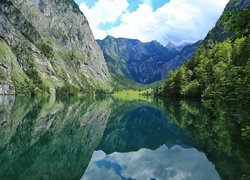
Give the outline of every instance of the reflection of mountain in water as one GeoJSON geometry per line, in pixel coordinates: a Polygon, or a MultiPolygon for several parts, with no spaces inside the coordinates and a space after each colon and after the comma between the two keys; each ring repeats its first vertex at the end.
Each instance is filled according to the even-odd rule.
{"type": "Polygon", "coordinates": [[[116,111],[120,111],[120,113],[112,113],[109,122],[105,131],[104,136],[101,142],[97,148],[109,154],[113,152],[126,152],[138,150],[142,148],[155,149],[159,147],[164,144],[170,147],[178,144],[184,147],[192,147],[192,141],[191,137],[186,134],[186,132],[181,129],[173,123],[168,120],[163,112],[151,106],[142,104],[139,106],[133,105],[130,101],[130,107],[135,107],[131,109],[127,109],[122,106],[122,110],[114,110],[116,111]]]}
{"type": "Polygon", "coordinates": [[[220,179],[219,175],[211,162],[207,158],[204,153],[202,153],[193,148],[193,140],[185,131],[167,119],[165,114],[160,110],[146,103],[141,103],[134,101],[136,102],[117,102],[113,110],[106,128],[101,142],[97,148],[98,151],[94,151],[92,158],[82,179],[101,179],[105,176],[105,179],[159,179],[183,179],[187,178],[192,179],[220,179]]]}
{"type": "Polygon", "coordinates": [[[150,166],[145,167],[150,173],[148,177],[175,177],[183,172],[187,178],[189,171],[197,177],[201,177],[204,171],[209,171],[212,178],[217,178],[215,168],[208,160],[212,161],[223,179],[237,179],[249,176],[249,141],[241,132],[249,123],[249,112],[239,112],[235,109],[231,110],[231,114],[217,107],[215,108],[208,104],[202,105],[201,102],[168,100],[165,104],[165,113],[148,103],[140,101],[125,102],[108,99],[101,101],[86,99],[82,100],[72,98],[61,100],[56,100],[43,98],[7,97],[0,97],[0,179],[80,179],[88,166],[85,177],[95,177],[96,173],[113,173],[114,177],[141,177],[138,173],[147,162],[150,166]],[[201,173],[195,174],[194,169],[201,173]],[[160,168],[167,168],[166,172],[160,168]],[[205,154],[195,149],[202,150],[205,154]]]}
{"type": "Polygon", "coordinates": [[[102,137],[108,119],[110,114],[110,100],[100,102],[88,100],[80,101],[76,99],[69,99],[65,101],[56,101],[37,98],[33,99],[18,97],[11,109],[5,106],[1,106],[1,122],[0,130],[1,134],[0,153],[0,179],[63,179],[79,179],[86,168],[92,155],[94,149],[99,143],[102,137]]]}

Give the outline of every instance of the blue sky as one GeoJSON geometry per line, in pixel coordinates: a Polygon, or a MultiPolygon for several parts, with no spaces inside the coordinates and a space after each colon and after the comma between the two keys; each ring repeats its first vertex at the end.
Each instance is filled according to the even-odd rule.
{"type": "MultiPolygon", "coordinates": [[[[157,9],[166,3],[170,1],[168,0],[159,0],[151,1],[135,0],[128,0],[129,5],[128,10],[131,12],[136,10],[139,6],[139,4],[141,4],[145,2],[151,4],[152,8],[155,10],[157,9]]],[[[84,3],[88,5],[89,7],[93,7],[94,5],[98,0],[75,0],[75,2],[79,5],[81,4],[79,3],[84,3]]]]}
{"type": "Polygon", "coordinates": [[[163,44],[165,44],[170,41],[175,43],[190,42],[194,42],[204,38],[207,33],[215,24],[222,12],[228,0],[75,0],[78,4],[81,10],[87,18],[96,39],[102,39],[109,35],[116,37],[121,37],[137,39],[145,42],[148,41],[156,40],[163,44]]]}

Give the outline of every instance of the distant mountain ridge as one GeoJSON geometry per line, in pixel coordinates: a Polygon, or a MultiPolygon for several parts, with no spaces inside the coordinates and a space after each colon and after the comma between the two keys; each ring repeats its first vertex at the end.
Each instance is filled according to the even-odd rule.
{"type": "Polygon", "coordinates": [[[107,36],[104,40],[96,40],[103,52],[108,65],[110,71],[112,75],[124,77],[135,82],[143,84],[149,84],[164,79],[170,71],[176,69],[180,65],[184,63],[188,59],[195,55],[196,49],[200,42],[199,42],[181,47],[176,46],[172,43],[168,43],[165,47],[156,41],[146,42],[142,42],[136,39],[116,38],[111,36],[107,36]]]}

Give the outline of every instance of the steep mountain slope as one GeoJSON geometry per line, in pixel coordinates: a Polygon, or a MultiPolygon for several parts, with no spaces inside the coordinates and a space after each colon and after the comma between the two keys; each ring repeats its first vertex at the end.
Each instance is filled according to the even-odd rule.
{"type": "Polygon", "coordinates": [[[86,19],[73,0],[57,0],[53,1],[43,0],[29,0],[25,1],[19,0],[2,0],[0,6],[0,84],[2,84],[0,88],[0,93],[40,93],[55,89],[55,88],[65,86],[69,87],[73,86],[85,92],[93,88],[103,88],[110,79],[110,75],[102,53],[99,47],[95,41],[86,19]]]}
{"type": "Polygon", "coordinates": [[[115,38],[111,36],[107,36],[104,40],[97,40],[97,41],[103,51],[111,73],[124,78],[132,80],[138,83],[147,84],[155,82],[164,79],[167,75],[169,71],[174,69],[191,57],[195,54],[196,47],[199,43],[180,48],[181,50],[180,52],[176,46],[169,44],[165,47],[159,43],[155,41],[144,43],[139,41],[135,39],[115,38]]]}
{"type": "Polygon", "coordinates": [[[228,4],[223,14],[215,26],[210,32],[199,48],[196,56],[190,61],[169,75],[165,83],[164,89],[160,90],[160,94],[164,96],[187,96],[209,98],[221,102],[228,101],[239,104],[243,108],[248,107],[250,100],[250,40],[250,0],[245,0],[239,1],[231,0],[228,4]]]}
{"type": "Polygon", "coordinates": [[[230,31],[229,29],[225,28],[226,23],[225,18],[228,12],[233,11],[239,11],[248,7],[250,3],[250,0],[230,0],[228,4],[226,6],[223,13],[219,19],[216,23],[215,27],[208,33],[203,43],[204,44],[206,45],[209,41],[216,42],[220,42],[224,41],[228,38],[232,36],[234,32],[230,31]]]}

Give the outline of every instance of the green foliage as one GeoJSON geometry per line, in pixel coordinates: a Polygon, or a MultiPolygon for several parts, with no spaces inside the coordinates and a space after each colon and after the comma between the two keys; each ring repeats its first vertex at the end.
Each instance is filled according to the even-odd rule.
{"type": "Polygon", "coordinates": [[[41,44],[40,46],[39,44],[39,48],[44,55],[48,58],[53,58],[54,57],[54,53],[53,50],[50,45],[45,44],[41,44]]]}
{"type": "Polygon", "coordinates": [[[95,92],[95,96],[98,98],[103,98],[107,96],[107,92],[105,90],[101,89],[96,89],[95,92]]]}
{"type": "Polygon", "coordinates": [[[40,77],[37,71],[34,67],[30,67],[32,68],[29,68],[27,72],[26,71],[27,76],[31,78],[32,79],[32,83],[30,85],[30,92],[32,95],[39,94],[44,94],[49,93],[49,88],[45,86],[40,77]]]}
{"type": "Polygon", "coordinates": [[[250,140],[250,126],[246,126],[246,127],[241,129],[242,134],[241,134],[244,139],[246,140],[250,140]]]}
{"type": "Polygon", "coordinates": [[[250,84],[249,86],[250,78],[250,36],[246,37],[238,38],[233,41],[229,40],[213,45],[209,48],[200,49],[197,55],[189,62],[170,74],[166,80],[163,92],[159,92],[165,96],[172,96],[199,97],[214,99],[218,101],[231,101],[239,103],[243,105],[249,104],[250,100],[250,84]]]}
{"type": "Polygon", "coordinates": [[[29,78],[31,80],[26,80],[25,84],[21,84],[13,78],[14,80],[14,84],[17,89],[17,93],[19,92],[22,94],[29,94],[33,95],[38,94],[44,94],[49,93],[49,88],[45,86],[38,72],[36,66],[35,68],[34,60],[28,49],[24,47],[26,45],[20,44],[13,48],[13,50],[17,57],[17,59],[20,65],[25,67],[26,68],[25,73],[29,78]]]}
{"type": "Polygon", "coordinates": [[[234,40],[233,47],[233,53],[232,55],[233,65],[240,66],[244,66],[249,62],[250,54],[250,36],[247,37],[234,40]]]}
{"type": "Polygon", "coordinates": [[[248,36],[250,33],[250,6],[242,10],[238,11],[230,11],[225,14],[224,19],[226,28],[235,33],[233,37],[234,39],[244,37],[244,36],[248,36]]]}
{"type": "Polygon", "coordinates": [[[196,141],[196,148],[206,153],[207,157],[214,163],[222,179],[237,179],[242,176],[243,177],[249,174],[249,162],[250,128],[249,121],[250,123],[249,109],[242,109],[239,105],[234,103],[230,104],[218,105],[212,100],[200,102],[198,99],[184,99],[178,100],[171,98],[167,98],[164,102],[164,107],[167,115],[171,121],[172,121],[180,127],[188,131],[196,141]],[[239,164],[236,167],[235,164],[239,164]]]}
{"type": "Polygon", "coordinates": [[[202,97],[208,99],[213,99],[219,102],[228,101],[241,104],[243,106],[250,105],[250,58],[250,7],[245,8],[245,9],[237,11],[229,11],[222,16],[215,27],[208,35],[202,46],[198,50],[197,55],[190,61],[169,75],[165,82],[164,88],[159,94],[166,96],[202,97]],[[225,28],[221,28],[222,24],[225,28]],[[233,38],[226,40],[229,37],[233,38]],[[214,43],[219,42],[221,43],[214,43]]]}
{"type": "Polygon", "coordinates": [[[0,67],[0,83],[4,83],[6,80],[7,76],[3,68],[0,67]]]}
{"type": "Polygon", "coordinates": [[[78,95],[80,93],[80,89],[77,87],[73,85],[66,82],[64,86],[56,88],[56,94],[59,96],[67,96],[78,95]]]}
{"type": "Polygon", "coordinates": [[[24,83],[19,82],[16,78],[13,78],[13,82],[15,87],[15,90],[16,94],[20,95],[21,94],[31,94],[31,86],[32,82],[28,81],[24,81],[26,82],[24,83]]]}
{"type": "Polygon", "coordinates": [[[191,97],[197,97],[201,92],[201,86],[199,82],[198,83],[198,79],[197,81],[196,79],[188,83],[187,84],[187,85],[182,88],[181,91],[181,95],[191,97]]]}

